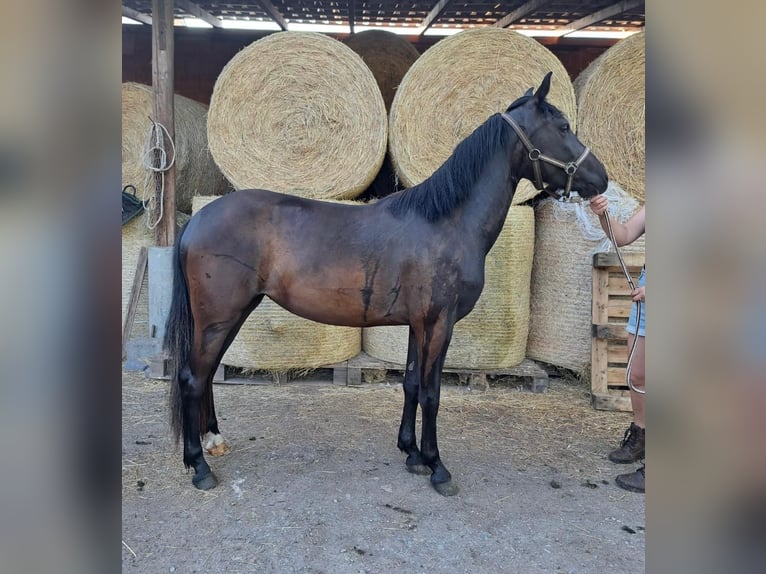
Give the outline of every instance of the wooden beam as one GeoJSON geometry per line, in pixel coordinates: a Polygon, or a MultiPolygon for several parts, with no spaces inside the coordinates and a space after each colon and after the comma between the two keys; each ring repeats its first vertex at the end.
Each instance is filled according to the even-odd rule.
{"type": "Polygon", "coordinates": [[[562,36],[587,27],[614,16],[633,9],[641,4],[643,0],[622,0],[575,21],[571,22],[560,30],[562,36]]]}
{"type": "Polygon", "coordinates": [[[148,251],[146,247],[142,246],[139,251],[136,269],[132,286],[129,296],[127,309],[125,319],[123,324],[122,341],[122,355],[123,361],[126,357],[126,345],[133,327],[143,281],[147,268],[147,255],[148,251]]]}
{"type": "MultiPolygon", "coordinates": [[[[154,121],[164,125],[170,138],[175,141],[174,118],[174,23],[173,0],[152,0],[152,80],[154,99],[154,121]]],[[[164,181],[155,187],[154,220],[158,219],[161,207],[163,214],[155,229],[157,245],[163,247],[173,246],[175,239],[176,224],[175,175],[175,162],[167,171],[163,172],[164,181]]],[[[158,176],[154,179],[159,182],[162,178],[158,176]]]]}
{"type": "MultiPolygon", "coordinates": [[[[622,268],[616,253],[612,252],[600,252],[593,254],[592,258],[593,266],[597,268],[615,268],[621,270],[622,268]]],[[[634,270],[639,269],[645,264],[645,253],[634,251],[622,253],[624,263],[629,270],[634,270]]]]}
{"type": "Polygon", "coordinates": [[[350,0],[348,6],[348,17],[350,34],[354,34],[355,18],[355,0],[350,0]]]}
{"type": "Polygon", "coordinates": [[[440,0],[431,10],[421,23],[420,26],[422,30],[420,34],[422,36],[427,29],[438,19],[441,14],[446,8],[451,1],[452,0],[440,0]]]}
{"type": "Polygon", "coordinates": [[[221,28],[222,26],[221,20],[202,8],[197,4],[189,0],[175,0],[176,4],[186,12],[208,23],[217,28],[221,28]]]}
{"type": "Polygon", "coordinates": [[[137,11],[137,10],[122,5],[122,15],[145,24],[150,25],[152,24],[152,20],[151,16],[137,11]]]}
{"type": "Polygon", "coordinates": [[[508,26],[519,20],[528,14],[536,10],[547,2],[549,0],[529,0],[509,13],[493,25],[496,27],[503,28],[508,26]]]}
{"type": "Polygon", "coordinates": [[[287,30],[288,26],[287,22],[277,8],[268,0],[259,0],[259,1],[263,8],[276,23],[280,26],[282,30],[287,30]]]}

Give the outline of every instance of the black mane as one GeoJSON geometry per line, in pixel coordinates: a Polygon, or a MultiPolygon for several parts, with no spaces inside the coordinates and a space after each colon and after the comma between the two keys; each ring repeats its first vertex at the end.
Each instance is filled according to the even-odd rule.
{"type": "MultiPolygon", "coordinates": [[[[428,179],[413,187],[381,199],[379,203],[386,203],[389,210],[396,216],[401,216],[412,210],[432,223],[447,216],[469,196],[474,185],[495,150],[508,145],[511,138],[516,136],[508,125],[497,112],[473,131],[474,132],[458,144],[450,157],[428,179]]],[[[540,105],[543,112],[550,116],[557,118],[563,117],[563,113],[547,101],[543,101],[540,105]]],[[[524,104],[531,96],[523,96],[511,104],[508,111],[524,104]]]]}
{"type": "Polygon", "coordinates": [[[483,169],[497,148],[508,144],[511,136],[510,129],[499,114],[494,114],[470,135],[458,144],[450,157],[428,179],[411,188],[381,199],[379,203],[386,202],[389,210],[398,217],[412,210],[431,222],[448,215],[468,197],[474,184],[481,174],[483,169]]]}

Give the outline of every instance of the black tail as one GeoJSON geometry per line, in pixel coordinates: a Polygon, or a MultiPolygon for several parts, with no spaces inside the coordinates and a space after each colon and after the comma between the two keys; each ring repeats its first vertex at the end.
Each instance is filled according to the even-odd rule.
{"type": "Polygon", "coordinates": [[[168,369],[171,380],[170,395],[170,425],[177,444],[179,440],[183,427],[182,393],[180,383],[181,369],[188,369],[188,361],[191,348],[193,333],[193,323],[187,285],[182,266],[180,249],[181,239],[186,228],[185,225],[178,236],[174,250],[173,267],[173,287],[171,304],[166,324],[164,344],[165,352],[168,358],[168,369]]]}

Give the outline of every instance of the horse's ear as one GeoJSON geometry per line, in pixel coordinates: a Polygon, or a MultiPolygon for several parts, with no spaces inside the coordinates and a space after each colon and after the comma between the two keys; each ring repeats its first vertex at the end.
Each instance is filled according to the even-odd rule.
{"type": "Polygon", "coordinates": [[[533,95],[533,88],[530,87],[526,92],[525,91],[524,97],[529,97],[533,95]]]}
{"type": "Polygon", "coordinates": [[[549,91],[550,87],[550,82],[552,75],[552,71],[546,74],[540,86],[536,92],[535,92],[534,96],[538,103],[542,103],[545,99],[549,91]]]}

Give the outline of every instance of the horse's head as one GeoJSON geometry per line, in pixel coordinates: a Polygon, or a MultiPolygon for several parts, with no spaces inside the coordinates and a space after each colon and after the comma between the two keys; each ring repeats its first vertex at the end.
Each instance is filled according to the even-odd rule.
{"type": "Polygon", "coordinates": [[[592,152],[583,144],[571,130],[569,122],[563,114],[545,99],[549,91],[552,72],[548,72],[538,89],[533,93],[531,87],[524,96],[514,102],[503,115],[516,132],[525,148],[520,175],[532,181],[538,189],[543,189],[558,197],[557,190],[564,190],[564,195],[568,196],[570,190],[575,190],[583,197],[589,197],[605,192],[609,180],[605,168],[592,152]]]}

